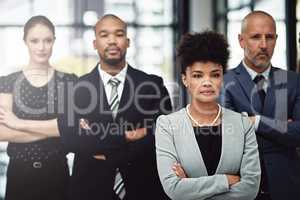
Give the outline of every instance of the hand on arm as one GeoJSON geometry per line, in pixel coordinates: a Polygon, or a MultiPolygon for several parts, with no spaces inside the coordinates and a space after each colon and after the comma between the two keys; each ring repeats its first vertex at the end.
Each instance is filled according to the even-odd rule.
{"type": "Polygon", "coordinates": [[[147,129],[145,128],[140,128],[130,131],[125,131],[125,137],[128,142],[133,142],[143,138],[147,135],[147,129]]]}
{"type": "MultiPolygon", "coordinates": [[[[125,137],[127,142],[134,142],[141,139],[145,137],[147,133],[147,129],[145,128],[140,128],[130,131],[125,131],[125,137]]],[[[96,159],[101,160],[106,160],[106,159],[105,155],[99,154],[92,156],[96,159]]],[[[90,128],[87,123],[82,121],[80,124],[82,128],[89,129],[91,129],[90,128]]]]}
{"type": "Polygon", "coordinates": [[[182,179],[183,178],[187,178],[187,176],[184,170],[180,164],[180,163],[175,162],[172,168],[172,169],[176,175],[178,177],[182,179]]]}
{"type": "Polygon", "coordinates": [[[25,120],[17,118],[13,112],[5,108],[0,108],[0,123],[12,129],[29,132],[33,134],[37,133],[38,134],[44,135],[48,137],[58,137],[59,133],[57,125],[57,121],[56,119],[48,120],[25,120]]]}
{"type": "MultiPolygon", "coordinates": [[[[79,125],[81,129],[88,130],[92,130],[89,124],[89,121],[86,119],[82,118],[80,119],[79,120],[79,125]]],[[[106,156],[103,154],[95,154],[97,155],[93,155],[93,158],[97,160],[106,160],[106,156]]]]}
{"type": "Polygon", "coordinates": [[[12,142],[19,143],[24,143],[31,142],[39,140],[44,139],[47,137],[39,134],[34,134],[30,132],[20,131],[13,128],[17,126],[21,123],[17,117],[11,112],[12,110],[13,98],[11,93],[0,93],[0,141],[12,142]]]}
{"type": "MultiPolygon", "coordinates": [[[[176,176],[182,179],[183,178],[188,178],[184,170],[180,164],[178,163],[174,163],[173,167],[172,168],[173,171],[175,172],[176,176]]],[[[238,175],[233,175],[225,174],[228,181],[228,183],[230,187],[235,184],[239,182],[240,182],[240,176],[238,175]]]]}
{"type": "Polygon", "coordinates": [[[91,128],[89,124],[88,120],[82,118],[79,120],[79,124],[80,128],[87,130],[91,130],[91,128]]]}
{"type": "Polygon", "coordinates": [[[226,175],[228,182],[228,183],[230,187],[235,184],[239,182],[240,182],[240,176],[238,175],[232,175],[226,174],[226,175]]]}
{"type": "Polygon", "coordinates": [[[21,125],[22,121],[23,120],[21,120],[17,117],[16,117],[14,113],[13,114],[10,110],[6,109],[8,108],[0,107],[0,123],[12,129],[19,129],[21,125]]]}
{"type": "MultiPolygon", "coordinates": [[[[208,176],[194,177],[182,178],[187,176],[184,169],[181,170],[178,165],[173,165],[179,160],[176,148],[174,142],[174,135],[178,132],[172,132],[176,129],[169,128],[174,126],[172,125],[166,116],[160,116],[157,121],[155,136],[156,148],[157,162],[157,166],[160,179],[165,191],[171,199],[182,199],[189,200],[196,199],[203,200],[218,194],[225,193],[229,191],[228,181],[225,175],[220,174],[216,174],[212,176],[208,176]],[[178,172],[176,175],[176,170],[178,172]]],[[[179,142],[180,140],[175,141],[179,142]]]]}
{"type": "Polygon", "coordinates": [[[249,116],[250,121],[254,124],[255,124],[256,118],[255,116],[249,116]]]}
{"type": "Polygon", "coordinates": [[[98,160],[106,160],[106,156],[102,154],[96,154],[98,155],[94,155],[93,157],[98,160]]]}
{"type": "Polygon", "coordinates": [[[298,147],[300,144],[300,122],[299,118],[295,120],[293,119],[288,119],[284,121],[282,120],[269,118],[261,115],[261,119],[258,128],[257,133],[271,140],[278,142],[278,143],[288,147],[298,147]]]}
{"type": "Polygon", "coordinates": [[[270,140],[275,141],[283,145],[288,146],[296,146],[296,147],[300,145],[300,134],[299,130],[300,126],[300,121],[294,120],[291,118],[287,119],[286,121],[282,120],[274,119],[261,115],[257,115],[249,117],[250,121],[255,125],[255,130],[258,132],[256,133],[262,135],[266,138],[270,140]]]}
{"type": "Polygon", "coordinates": [[[34,134],[29,132],[20,131],[13,129],[7,127],[3,125],[0,125],[0,141],[12,142],[17,143],[25,143],[32,142],[43,139],[47,138],[46,136],[38,134],[34,134]]]}
{"type": "Polygon", "coordinates": [[[300,79],[298,74],[296,79],[288,78],[287,87],[290,83],[294,87],[285,89],[289,93],[285,93],[279,97],[284,99],[283,103],[277,109],[275,113],[288,113],[288,119],[282,117],[286,117],[286,115],[282,115],[278,117],[271,118],[266,116],[262,116],[258,129],[258,133],[267,138],[285,146],[290,147],[300,147],[300,79]]]}

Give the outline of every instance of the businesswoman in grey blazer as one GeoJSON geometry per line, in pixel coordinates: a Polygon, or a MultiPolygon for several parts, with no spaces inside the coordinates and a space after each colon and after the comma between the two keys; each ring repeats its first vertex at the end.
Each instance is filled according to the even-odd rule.
{"type": "Polygon", "coordinates": [[[258,191],[261,173],[256,138],[253,124],[248,120],[247,116],[231,111],[220,106],[217,101],[223,81],[223,74],[226,68],[229,55],[228,44],[222,35],[211,31],[205,31],[205,32],[193,34],[186,34],[182,39],[178,49],[178,57],[181,63],[182,71],[182,79],[183,83],[190,95],[191,99],[191,103],[184,108],[174,113],[167,115],[163,115],[158,118],[156,126],[156,141],[157,163],[159,175],[160,179],[165,191],[170,198],[177,200],[202,200],[206,199],[215,200],[250,200],[255,198],[258,191]]]}

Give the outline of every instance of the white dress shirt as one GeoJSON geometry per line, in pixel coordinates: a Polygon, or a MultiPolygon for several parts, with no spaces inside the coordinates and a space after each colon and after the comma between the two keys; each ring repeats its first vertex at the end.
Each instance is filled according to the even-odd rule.
{"type": "Polygon", "coordinates": [[[109,85],[109,80],[113,77],[117,78],[120,82],[117,89],[119,101],[120,101],[120,97],[121,98],[124,86],[126,75],[128,67],[128,64],[126,63],[125,67],[117,74],[114,76],[113,76],[101,69],[101,67],[99,63],[98,66],[98,70],[101,78],[103,82],[107,99],[108,103],[111,95],[111,93],[112,87],[110,83],[109,85]]]}

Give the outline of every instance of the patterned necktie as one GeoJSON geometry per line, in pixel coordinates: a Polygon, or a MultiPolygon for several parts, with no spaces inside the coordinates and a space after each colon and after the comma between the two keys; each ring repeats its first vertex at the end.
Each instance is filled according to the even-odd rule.
{"type": "MultiPolygon", "coordinates": [[[[112,77],[109,81],[108,83],[111,85],[111,93],[109,101],[109,105],[112,112],[112,115],[115,120],[119,104],[118,90],[117,92],[117,90],[120,83],[120,82],[121,81],[114,77],[112,77]]],[[[124,184],[121,175],[119,171],[117,171],[116,174],[115,181],[114,190],[117,196],[118,196],[122,199],[124,197],[124,193],[125,191],[124,184]]]]}
{"type": "Polygon", "coordinates": [[[113,118],[115,119],[117,112],[119,104],[118,90],[117,92],[117,90],[120,83],[120,81],[116,78],[114,77],[110,79],[108,83],[111,85],[111,93],[109,101],[109,105],[112,112],[113,118]]]}
{"type": "MultiPolygon", "coordinates": [[[[257,92],[260,98],[260,99],[262,107],[260,114],[261,113],[263,112],[264,102],[266,94],[265,90],[264,89],[264,85],[266,80],[264,76],[258,74],[253,81],[255,82],[257,88],[257,92]]],[[[261,167],[261,175],[260,190],[260,194],[267,193],[268,193],[268,181],[265,166],[264,162],[263,157],[260,157],[261,167]]],[[[260,136],[258,136],[257,140],[259,147],[263,147],[263,145],[262,140],[260,136]]]]}
{"type": "Polygon", "coordinates": [[[265,90],[264,89],[264,85],[265,81],[266,81],[264,76],[262,75],[258,75],[254,78],[253,82],[254,81],[257,87],[258,95],[259,95],[262,107],[264,106],[264,102],[266,94],[265,90]]]}

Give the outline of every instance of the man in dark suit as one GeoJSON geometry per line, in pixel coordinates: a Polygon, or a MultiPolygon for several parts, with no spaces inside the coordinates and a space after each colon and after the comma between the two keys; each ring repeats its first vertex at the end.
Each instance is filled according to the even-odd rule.
{"type": "Polygon", "coordinates": [[[244,51],[244,58],[237,68],[228,71],[224,78],[224,89],[221,98],[221,102],[227,107],[238,112],[247,112],[250,118],[255,125],[260,154],[262,174],[260,190],[256,200],[281,200],[285,199],[294,200],[299,199],[300,195],[300,159],[297,153],[296,148],[300,146],[300,79],[298,74],[273,67],[270,62],[275,46],[277,37],[275,21],[272,16],[262,11],[254,11],[246,16],[242,22],[241,32],[239,35],[239,42],[244,51]]]}
{"type": "Polygon", "coordinates": [[[71,188],[70,199],[81,200],[85,199],[92,200],[102,200],[118,199],[113,190],[116,171],[118,167],[124,181],[126,193],[125,199],[132,200],[149,199],[154,200],[164,200],[168,198],[164,193],[157,174],[155,152],[155,146],[153,128],[156,118],[161,114],[169,113],[172,109],[170,98],[161,78],[154,75],[149,75],[132,67],[125,62],[126,51],[129,46],[129,40],[127,36],[127,26],[125,22],[115,15],[105,15],[95,24],[95,33],[96,37],[93,43],[100,57],[99,64],[89,73],[81,77],[68,92],[68,107],[65,113],[59,118],[58,122],[61,136],[66,147],[75,154],[73,173],[71,181],[71,188]]]}

